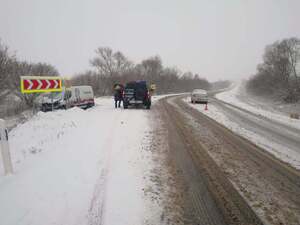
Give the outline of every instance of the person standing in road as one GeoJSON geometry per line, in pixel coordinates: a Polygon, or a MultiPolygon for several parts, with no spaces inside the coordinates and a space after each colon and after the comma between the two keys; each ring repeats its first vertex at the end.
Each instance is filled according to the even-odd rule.
{"type": "Polygon", "coordinates": [[[121,101],[123,100],[123,89],[122,85],[118,84],[117,84],[115,85],[114,86],[114,96],[115,104],[115,108],[119,107],[120,109],[121,105],[121,101]]]}
{"type": "Polygon", "coordinates": [[[123,97],[124,87],[121,83],[119,93],[119,102],[118,106],[120,109],[121,105],[121,102],[123,102],[123,97]]]}

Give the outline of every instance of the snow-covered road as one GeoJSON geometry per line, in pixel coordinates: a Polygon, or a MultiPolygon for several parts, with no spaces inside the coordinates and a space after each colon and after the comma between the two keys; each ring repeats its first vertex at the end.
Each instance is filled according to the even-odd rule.
{"type": "Polygon", "coordinates": [[[147,151],[150,147],[151,134],[150,118],[151,110],[134,109],[132,110],[114,109],[112,99],[108,98],[99,98],[96,102],[96,106],[88,110],[74,109],[44,113],[40,112],[27,122],[16,127],[10,133],[10,145],[15,173],[7,177],[3,176],[2,166],[0,163],[0,225],[22,225],[26,224],[35,225],[59,224],[70,225],[96,224],[119,225],[126,225],[149,223],[154,225],[161,215],[161,206],[145,196],[144,191],[153,185],[144,175],[151,172],[155,166],[152,160],[151,151],[147,151]]]}
{"type": "Polygon", "coordinates": [[[264,99],[258,99],[258,97],[250,95],[246,92],[245,82],[239,82],[231,89],[227,91],[217,94],[216,98],[223,101],[234,105],[251,112],[255,114],[269,119],[288,126],[293,127],[300,130],[300,120],[290,118],[289,113],[296,113],[296,112],[300,113],[298,110],[300,104],[284,104],[281,102],[271,102],[264,99]],[[284,111],[283,108],[287,108],[287,111],[284,111]]]}
{"type": "MultiPolygon", "coordinates": [[[[190,105],[192,106],[230,129],[234,132],[250,140],[254,143],[263,148],[278,158],[288,163],[296,168],[300,169],[300,120],[292,119],[286,115],[275,111],[270,111],[266,108],[263,108],[260,104],[254,105],[255,101],[252,101],[252,105],[247,104],[247,102],[243,102],[238,96],[246,93],[241,93],[242,85],[240,84],[230,90],[216,95],[216,99],[211,99],[209,106],[209,110],[205,111],[203,105],[190,105]]],[[[189,102],[189,98],[187,98],[185,102],[189,102]]]]}

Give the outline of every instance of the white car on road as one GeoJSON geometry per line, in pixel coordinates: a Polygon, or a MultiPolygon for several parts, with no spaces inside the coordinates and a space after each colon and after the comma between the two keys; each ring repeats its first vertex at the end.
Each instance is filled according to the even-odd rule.
{"type": "Polygon", "coordinates": [[[206,90],[200,89],[194,89],[191,94],[191,103],[202,103],[207,104],[208,102],[208,95],[206,90]]]}

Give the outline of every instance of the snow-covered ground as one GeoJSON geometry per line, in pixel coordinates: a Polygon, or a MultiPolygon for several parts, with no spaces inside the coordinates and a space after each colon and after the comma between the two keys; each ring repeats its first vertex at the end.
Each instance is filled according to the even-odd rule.
{"type": "MultiPolygon", "coordinates": [[[[76,108],[45,113],[40,112],[25,123],[19,125],[10,132],[10,147],[13,163],[14,175],[3,176],[2,166],[0,161],[0,225],[22,225],[26,224],[35,225],[60,224],[67,225],[102,224],[112,225],[157,224],[162,210],[159,204],[152,202],[142,191],[152,185],[144,176],[155,167],[151,157],[151,152],[145,150],[151,144],[149,140],[151,136],[150,116],[151,111],[139,109],[127,110],[113,108],[113,102],[111,98],[98,98],[96,102],[96,106],[88,110],[83,110],[76,108]]],[[[162,97],[154,97],[154,101],[162,97]]]]}
{"type": "MultiPolygon", "coordinates": [[[[241,82],[238,82],[231,90],[220,93],[216,95],[216,98],[239,107],[247,110],[261,116],[268,118],[295,128],[300,129],[300,120],[291,118],[290,117],[288,113],[284,113],[281,111],[275,109],[277,108],[271,106],[265,102],[263,102],[256,100],[256,99],[249,96],[245,93],[245,86],[244,88],[245,83],[241,82]]],[[[285,107],[284,105],[280,105],[279,107],[285,107]]],[[[290,113],[298,113],[294,111],[290,113]]]]}

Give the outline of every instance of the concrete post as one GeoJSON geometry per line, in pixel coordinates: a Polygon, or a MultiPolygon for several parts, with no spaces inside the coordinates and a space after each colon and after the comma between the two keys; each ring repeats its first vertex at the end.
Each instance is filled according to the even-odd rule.
{"type": "Polygon", "coordinates": [[[5,121],[2,119],[0,119],[0,148],[2,156],[4,169],[5,175],[14,173],[13,172],[13,170],[11,158],[9,148],[8,138],[9,139],[8,135],[8,131],[6,127],[5,121]]]}

